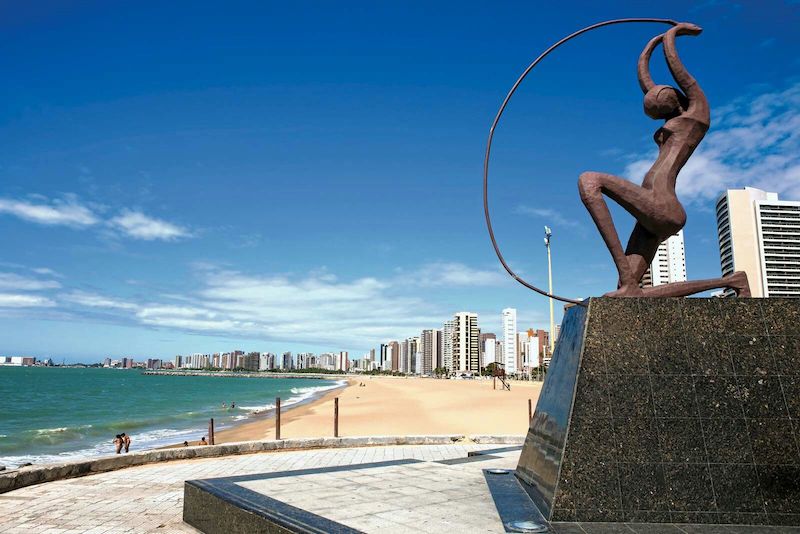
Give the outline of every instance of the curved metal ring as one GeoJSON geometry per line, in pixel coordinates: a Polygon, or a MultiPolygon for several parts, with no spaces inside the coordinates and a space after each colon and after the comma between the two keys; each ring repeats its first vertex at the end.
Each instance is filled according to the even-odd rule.
{"type": "Polygon", "coordinates": [[[489,160],[494,132],[509,101],[522,82],[537,64],[555,49],[570,40],[586,32],[605,26],[623,23],[661,23],[673,25],[678,25],[676,21],[669,19],[647,18],[629,18],[625,19],[616,19],[593,24],[575,32],[563,38],[548,48],[531,63],[520,76],[506,96],[495,117],[490,129],[484,161],[483,182],[483,189],[484,211],[488,232],[498,258],[505,269],[515,280],[524,286],[544,296],[561,301],[586,306],[580,301],[558,296],[547,292],[529,283],[517,275],[506,262],[499,248],[495,238],[489,212],[488,197],[488,178],[489,160]]]}

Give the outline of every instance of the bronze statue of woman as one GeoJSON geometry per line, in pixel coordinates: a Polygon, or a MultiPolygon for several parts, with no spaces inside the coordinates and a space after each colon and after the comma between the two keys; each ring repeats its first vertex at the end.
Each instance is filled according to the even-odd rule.
{"type": "Polygon", "coordinates": [[[646,46],[640,56],[638,66],[639,83],[644,93],[644,111],[651,118],[666,121],[655,133],[654,139],[659,148],[659,155],[640,186],[620,177],[598,172],[584,172],[579,179],[579,189],[582,201],[590,213],[610,252],[619,274],[618,289],[605,296],[632,297],[636,296],[673,297],[686,296],[715,288],[732,288],[738,296],[747,297],[750,293],[746,273],[740,271],[719,279],[678,282],[642,289],[638,285],[656,253],[660,243],[684,227],[686,220],[686,214],[676,195],[675,187],[679,172],[702,140],[710,125],[709,105],[702,90],[692,75],[686,70],[677,53],[675,37],[683,35],[699,35],[703,29],[691,23],[679,23],[666,32],[652,39],[646,46]],[[603,194],[619,204],[638,221],[624,251],[603,194]],[[680,90],[670,86],[654,84],[649,71],[649,64],[652,53],[658,44],[662,45],[668,67],[680,90]]]}

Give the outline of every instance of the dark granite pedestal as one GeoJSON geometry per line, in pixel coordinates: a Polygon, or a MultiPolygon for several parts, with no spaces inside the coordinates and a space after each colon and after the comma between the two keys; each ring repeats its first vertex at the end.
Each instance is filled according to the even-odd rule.
{"type": "Polygon", "coordinates": [[[800,525],[800,299],[598,299],[591,299],[588,308],[576,306],[566,311],[559,342],[515,474],[545,519],[555,527],[566,522],[685,523],[744,525],[800,525]]]}

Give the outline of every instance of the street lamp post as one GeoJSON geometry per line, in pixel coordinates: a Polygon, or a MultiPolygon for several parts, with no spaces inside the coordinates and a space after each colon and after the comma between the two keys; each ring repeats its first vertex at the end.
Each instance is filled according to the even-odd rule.
{"type": "MultiPolygon", "coordinates": [[[[550,245],[550,241],[552,234],[551,230],[548,226],[544,226],[545,234],[544,242],[547,250],[549,287],[549,294],[553,295],[552,267],[550,245]]],[[[550,315],[550,331],[549,336],[551,356],[552,357],[554,350],[554,337],[555,333],[554,328],[554,304],[552,296],[549,297],[550,315]]]]}

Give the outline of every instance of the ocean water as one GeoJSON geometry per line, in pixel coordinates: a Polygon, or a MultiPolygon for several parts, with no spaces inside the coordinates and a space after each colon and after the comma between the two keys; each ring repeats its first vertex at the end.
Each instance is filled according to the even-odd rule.
{"type": "Polygon", "coordinates": [[[342,381],[311,379],[209,377],[144,375],[138,370],[106,369],[0,367],[0,465],[11,467],[27,462],[38,464],[114,453],[112,442],[115,435],[124,432],[132,437],[132,451],[198,439],[206,434],[209,418],[215,418],[215,429],[220,430],[274,409],[274,399],[280,396],[282,407],[305,401],[322,392],[343,385],[342,381]],[[236,409],[229,409],[232,402],[236,404],[236,409]],[[222,408],[223,401],[229,408],[222,408]]]}

